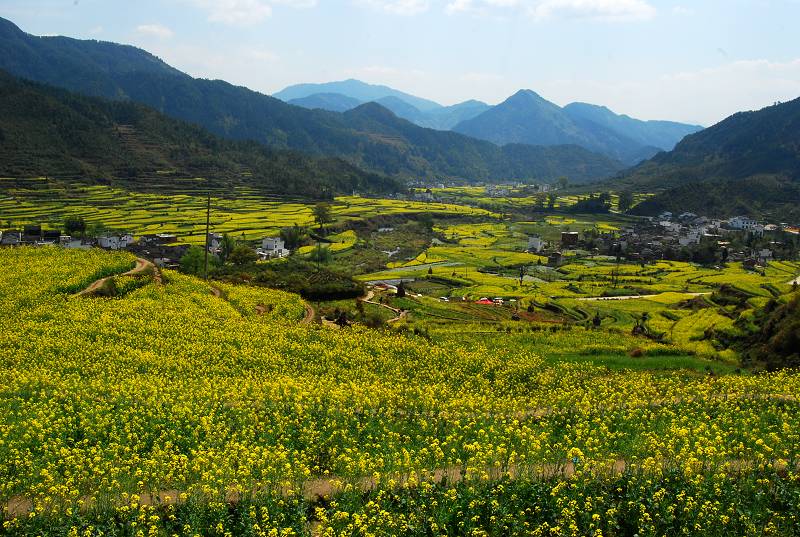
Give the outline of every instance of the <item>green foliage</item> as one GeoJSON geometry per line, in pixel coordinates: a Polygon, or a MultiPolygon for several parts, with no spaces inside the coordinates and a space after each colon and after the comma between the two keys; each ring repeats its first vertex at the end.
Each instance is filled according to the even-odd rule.
{"type": "Polygon", "coordinates": [[[195,275],[200,275],[204,274],[205,264],[205,256],[204,249],[199,246],[190,246],[180,260],[181,271],[186,274],[195,275]]]}
{"type": "Polygon", "coordinates": [[[800,298],[795,291],[793,298],[783,305],[771,299],[764,308],[756,311],[753,322],[756,327],[755,331],[741,341],[741,346],[745,349],[743,353],[745,362],[754,365],[762,365],[769,370],[774,370],[782,368],[800,368],[800,298]]]}
{"type": "Polygon", "coordinates": [[[64,221],[64,230],[66,234],[76,236],[74,235],[81,236],[85,234],[87,229],[87,224],[83,217],[77,216],[68,216],[64,221]]]}
{"type": "Polygon", "coordinates": [[[290,250],[295,250],[301,246],[307,236],[307,231],[305,227],[301,227],[296,222],[293,226],[281,228],[279,235],[284,242],[286,248],[290,250]]]}
{"type": "Polygon", "coordinates": [[[233,249],[229,256],[228,260],[236,266],[245,266],[253,263],[259,258],[252,248],[244,244],[238,244],[233,249]]]}
{"type": "Polygon", "coordinates": [[[326,224],[333,222],[333,218],[331,212],[331,207],[329,203],[320,202],[315,205],[312,211],[315,223],[316,223],[320,231],[323,231],[326,224]]]}

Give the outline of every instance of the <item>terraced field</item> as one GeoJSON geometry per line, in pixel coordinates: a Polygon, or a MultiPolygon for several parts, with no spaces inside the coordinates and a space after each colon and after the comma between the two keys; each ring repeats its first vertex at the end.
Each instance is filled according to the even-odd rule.
{"type": "Polygon", "coordinates": [[[584,535],[589,534],[792,535],[799,524],[800,377],[795,373],[707,376],[691,370],[662,373],[644,368],[619,370],[609,357],[626,355],[632,345],[642,346],[643,360],[680,359],[673,347],[613,330],[565,329],[489,333],[482,325],[455,325],[435,338],[357,328],[335,330],[297,323],[301,302],[290,294],[226,286],[216,293],[207,283],[169,271],[116,298],[77,298],[73,293],[99,278],[131,269],[134,259],[126,254],[21,248],[0,250],[0,319],[7,328],[0,342],[0,511],[5,535],[75,535],[368,535],[584,535]],[[568,348],[586,360],[558,358],[568,348]]]}

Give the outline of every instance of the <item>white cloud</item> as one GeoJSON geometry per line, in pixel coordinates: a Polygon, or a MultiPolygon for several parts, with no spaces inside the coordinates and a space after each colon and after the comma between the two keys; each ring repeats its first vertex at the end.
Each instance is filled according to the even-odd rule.
{"type": "Polygon", "coordinates": [[[430,7],[430,0],[355,0],[356,4],[387,12],[392,14],[406,16],[414,15],[428,11],[430,7]]]}
{"type": "Polygon", "coordinates": [[[156,24],[146,24],[144,25],[140,25],[136,27],[136,32],[143,35],[155,37],[161,39],[170,39],[174,34],[172,30],[164,25],[156,24]]]}
{"type": "Polygon", "coordinates": [[[646,0],[450,0],[444,8],[447,14],[469,13],[482,16],[501,13],[523,13],[539,21],[558,18],[571,19],[588,19],[608,21],[635,21],[652,19],[656,14],[656,9],[646,0]]]}
{"type": "Polygon", "coordinates": [[[250,26],[258,24],[271,16],[275,6],[282,6],[299,9],[315,8],[318,4],[318,0],[183,0],[207,12],[209,21],[234,26],[250,26]]]}
{"type": "Polygon", "coordinates": [[[554,18],[566,18],[593,19],[609,21],[632,21],[647,20],[653,18],[656,13],[656,9],[644,0],[542,0],[529,11],[533,18],[539,20],[554,18]]]}
{"type": "Polygon", "coordinates": [[[678,5],[673,7],[672,10],[673,15],[680,16],[687,16],[695,14],[694,10],[688,7],[678,5]]]}

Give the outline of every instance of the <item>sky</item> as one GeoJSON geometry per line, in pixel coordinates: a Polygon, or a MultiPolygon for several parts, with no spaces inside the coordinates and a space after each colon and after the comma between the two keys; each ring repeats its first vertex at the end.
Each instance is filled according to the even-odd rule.
{"type": "Polygon", "coordinates": [[[560,106],[576,101],[600,104],[640,119],[663,119],[710,125],[740,110],[751,110],[800,97],[800,0],[0,0],[0,14],[33,35],[59,35],[132,44],[152,52],[173,66],[196,77],[221,79],[269,94],[295,83],[332,81],[353,78],[389,86],[448,105],[475,98],[495,105],[520,89],[531,89],[560,106]]]}

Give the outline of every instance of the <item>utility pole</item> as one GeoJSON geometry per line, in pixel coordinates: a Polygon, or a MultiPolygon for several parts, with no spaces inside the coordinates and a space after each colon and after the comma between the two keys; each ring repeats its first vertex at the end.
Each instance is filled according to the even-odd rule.
{"type": "Polygon", "coordinates": [[[210,231],[210,190],[207,194],[207,209],[206,222],[205,237],[204,260],[204,276],[207,281],[208,279],[208,258],[210,243],[209,235],[210,231]]]}

